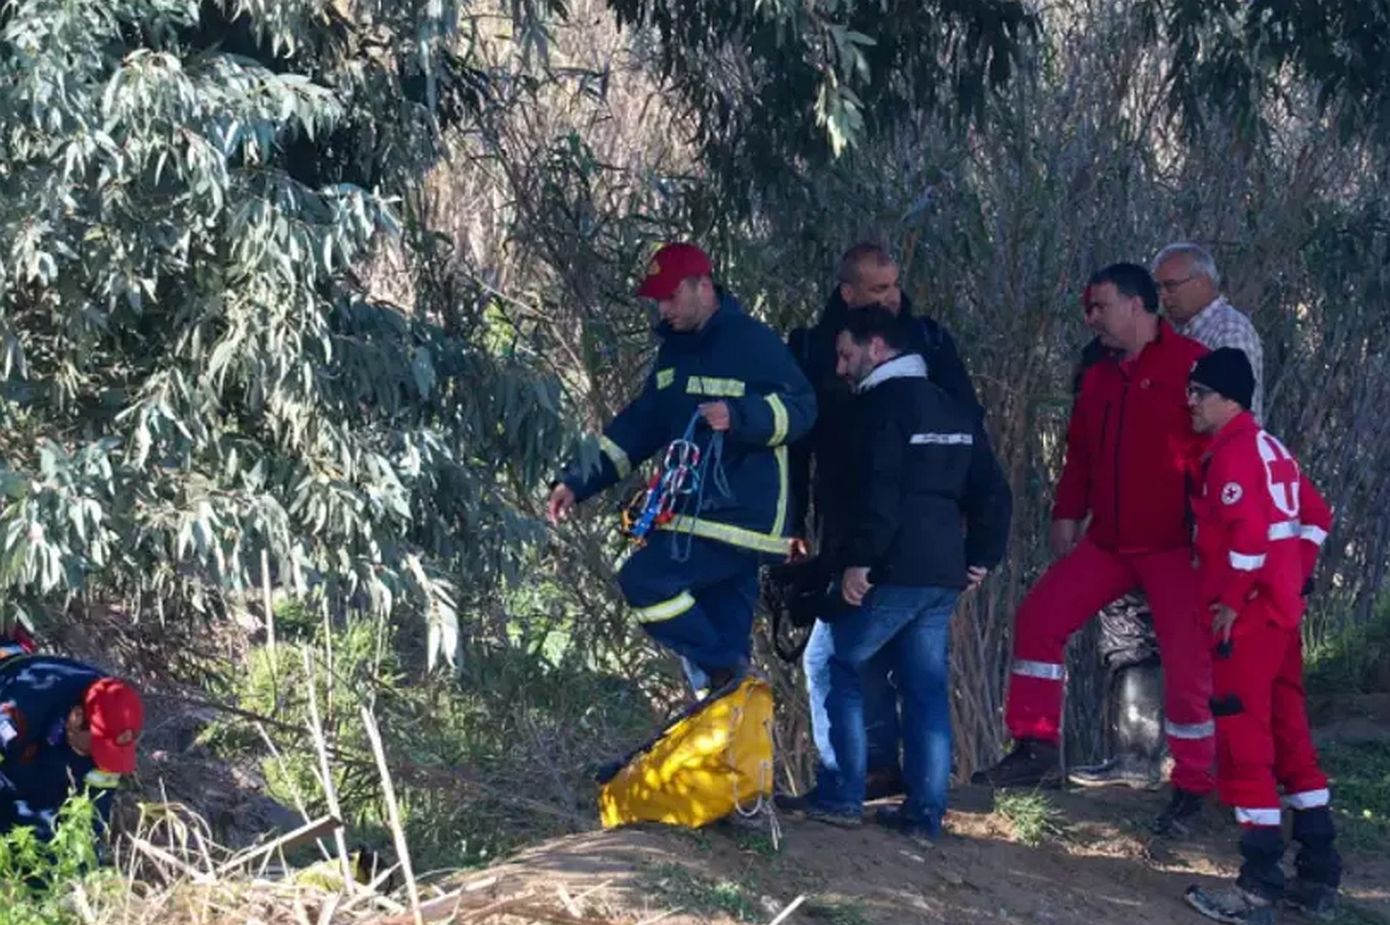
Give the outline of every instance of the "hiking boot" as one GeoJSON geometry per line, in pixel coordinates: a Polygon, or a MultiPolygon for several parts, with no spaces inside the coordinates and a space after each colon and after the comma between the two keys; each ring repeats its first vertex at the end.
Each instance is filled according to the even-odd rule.
{"type": "Polygon", "coordinates": [[[871,801],[885,799],[905,795],[905,783],[900,769],[896,767],[885,768],[870,770],[866,776],[865,801],[871,801]]]}
{"type": "Polygon", "coordinates": [[[1287,907],[1306,918],[1318,921],[1330,921],[1336,918],[1338,891],[1336,887],[1301,879],[1295,879],[1287,888],[1283,901],[1287,907]]]}
{"type": "Polygon", "coordinates": [[[993,767],[981,770],[972,775],[971,783],[987,785],[998,788],[1013,787],[1059,787],[1063,779],[1059,764],[1059,752],[1057,746],[1034,739],[1020,739],[1012,751],[993,767]]]}
{"type": "Polygon", "coordinates": [[[1216,921],[1233,925],[1244,923],[1251,925],[1274,925],[1277,919],[1277,909],[1272,902],[1249,891],[1236,887],[1219,890],[1209,890],[1196,886],[1190,886],[1185,893],[1185,900],[1201,914],[1216,921]]]}
{"type": "Polygon", "coordinates": [[[804,818],[839,828],[850,829],[860,828],[863,823],[862,813],[830,809],[820,804],[813,804],[806,807],[804,814],[804,818]]]}
{"type": "Polygon", "coordinates": [[[1152,831],[1157,835],[1176,838],[1185,838],[1192,834],[1201,818],[1205,802],[1204,796],[1174,787],[1168,804],[1152,823],[1152,831]]]}
{"type": "Polygon", "coordinates": [[[1153,791],[1159,788],[1163,781],[1156,768],[1144,768],[1116,759],[1111,759],[1098,764],[1073,768],[1068,775],[1069,782],[1080,787],[1093,788],[1112,786],[1125,786],[1133,789],[1153,791]]]}
{"type": "Polygon", "coordinates": [[[933,847],[940,834],[940,825],[933,826],[925,821],[908,816],[901,807],[881,807],[875,813],[873,819],[875,823],[899,834],[924,847],[933,847]]]}

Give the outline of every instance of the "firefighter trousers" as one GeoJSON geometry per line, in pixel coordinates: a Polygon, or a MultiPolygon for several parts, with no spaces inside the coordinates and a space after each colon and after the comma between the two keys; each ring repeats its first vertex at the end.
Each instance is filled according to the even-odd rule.
{"type": "Polygon", "coordinates": [[[751,632],[758,589],[758,556],[754,552],[704,538],[655,532],[646,544],[632,554],[618,573],[618,582],[628,604],[634,608],[638,619],[651,638],[708,675],[729,669],[737,670],[748,663],[751,649],[751,632]]]}
{"type": "Polygon", "coordinates": [[[1214,728],[1210,711],[1211,671],[1209,622],[1200,618],[1197,577],[1188,548],[1141,554],[1123,554],[1102,548],[1085,537],[1071,553],[1054,563],[1023,600],[1015,619],[1012,671],[1005,718],[1012,737],[1058,743],[1065,682],[1065,649],[1068,638],[1106,605],[1138,587],[1145,593],[1152,613],[1164,670],[1165,732],[1175,763],[1172,779],[1174,786],[1200,795],[1212,791],[1215,751],[1214,728]]]}

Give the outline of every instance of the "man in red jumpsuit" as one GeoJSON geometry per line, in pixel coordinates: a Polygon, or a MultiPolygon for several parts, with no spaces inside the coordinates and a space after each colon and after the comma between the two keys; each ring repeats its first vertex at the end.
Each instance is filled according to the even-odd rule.
{"type": "Polygon", "coordinates": [[[1221,348],[1198,362],[1191,373],[1188,393],[1195,429],[1214,436],[1204,457],[1200,494],[1193,499],[1202,604],[1211,616],[1214,676],[1212,708],[1217,728],[1219,793],[1242,827],[1240,846],[1243,864],[1234,890],[1218,892],[1189,887],[1187,900],[1203,914],[1222,922],[1273,923],[1280,899],[1319,918],[1332,916],[1342,866],[1335,846],[1328,787],[1309,734],[1302,678],[1300,620],[1305,608],[1303,593],[1332,518],[1325,502],[1281,442],[1263,430],[1249,411],[1255,382],[1248,358],[1240,349],[1221,348]],[[1286,890],[1282,868],[1281,787],[1284,802],[1293,809],[1292,838],[1300,843],[1295,883],[1286,890]]]}
{"type": "Polygon", "coordinates": [[[1086,371],[1070,418],[1065,462],[1053,510],[1052,547],[1058,557],[1021,604],[1015,619],[1012,672],[1005,718],[1016,747],[997,765],[977,773],[973,782],[1001,786],[1057,785],[1061,782],[1058,742],[1065,681],[1064,656],[1067,639],[1103,607],[1138,587],[1150,601],[1165,673],[1165,732],[1174,761],[1172,798],[1155,824],[1162,834],[1186,834],[1213,786],[1214,730],[1210,709],[1211,661],[1206,631],[1201,621],[1187,512],[1187,478],[1200,448],[1185,401],[1188,372],[1207,348],[1176,333],[1158,314],[1158,290],[1145,267],[1120,262],[1092,276],[1085,295],[1085,322],[1115,354],[1096,363],[1086,371]]]}

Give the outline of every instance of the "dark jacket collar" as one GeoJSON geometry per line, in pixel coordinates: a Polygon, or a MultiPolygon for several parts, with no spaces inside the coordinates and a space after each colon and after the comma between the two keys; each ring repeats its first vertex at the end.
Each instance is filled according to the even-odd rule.
{"type": "MultiPolygon", "coordinates": [[[[832,290],[816,322],[816,327],[827,327],[832,326],[837,334],[849,309],[841,294],[838,283],[832,290]]],[[[901,296],[901,301],[899,313],[899,317],[908,317],[912,315],[912,303],[904,291],[901,296]]]]}

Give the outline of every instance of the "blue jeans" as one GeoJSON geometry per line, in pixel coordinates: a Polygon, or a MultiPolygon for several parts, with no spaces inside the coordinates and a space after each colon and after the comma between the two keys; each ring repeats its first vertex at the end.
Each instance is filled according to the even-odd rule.
{"type": "MultiPolygon", "coordinates": [[[[899,762],[898,692],[889,679],[891,663],[888,652],[880,651],[865,664],[860,674],[867,747],[867,770],[897,769],[899,762]]],[[[830,737],[826,703],[830,688],[830,661],[834,651],[831,624],[818,620],[814,626],[803,655],[803,665],[809,702],[812,733],[819,760],[816,777],[817,787],[833,786],[829,781],[838,771],[838,764],[830,737]]]]}
{"type": "Polygon", "coordinates": [[[830,691],[826,702],[830,740],[838,768],[830,787],[818,790],[819,803],[834,812],[860,813],[865,791],[867,750],[862,671],[880,651],[888,656],[902,701],[903,772],[907,796],[903,809],[906,816],[934,833],[938,831],[945,813],[951,763],[951,738],[949,684],[949,626],[959,593],[958,588],[883,586],[872,589],[859,613],[848,614],[830,625],[834,651],[830,659],[830,691]]]}

